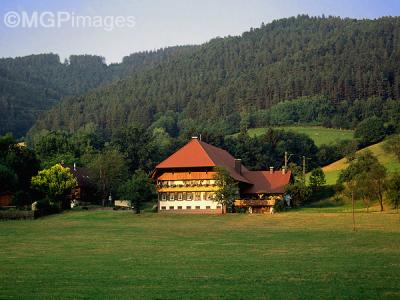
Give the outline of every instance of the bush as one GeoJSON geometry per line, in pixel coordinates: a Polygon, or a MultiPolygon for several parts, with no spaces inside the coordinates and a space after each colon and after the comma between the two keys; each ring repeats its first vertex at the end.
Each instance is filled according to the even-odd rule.
{"type": "Polygon", "coordinates": [[[60,212],[60,208],[58,204],[56,203],[51,202],[47,197],[46,199],[40,200],[36,202],[36,206],[35,217],[37,217],[52,214],[60,212]]]}
{"type": "Polygon", "coordinates": [[[385,137],[386,133],[386,129],[385,129],[383,120],[377,117],[372,117],[365,119],[359,123],[355,131],[354,136],[359,139],[362,146],[365,146],[376,143],[380,141],[385,137]]]}
{"type": "Polygon", "coordinates": [[[27,192],[23,191],[17,191],[14,195],[12,199],[12,204],[20,208],[25,206],[29,206],[32,204],[32,200],[30,195],[27,192]]]}
{"type": "Polygon", "coordinates": [[[290,195],[292,198],[292,202],[293,206],[299,206],[309,201],[312,194],[312,192],[310,188],[306,186],[303,182],[299,181],[296,182],[287,186],[286,187],[286,193],[290,195]]]}
{"type": "Polygon", "coordinates": [[[282,199],[282,200],[277,201],[274,206],[274,211],[276,212],[280,212],[286,210],[286,201],[282,199]]]}

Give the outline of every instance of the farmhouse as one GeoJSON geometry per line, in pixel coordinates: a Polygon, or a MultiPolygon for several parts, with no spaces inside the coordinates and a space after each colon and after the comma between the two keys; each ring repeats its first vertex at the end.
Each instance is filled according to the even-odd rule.
{"type": "Polygon", "coordinates": [[[206,143],[194,137],[191,141],[156,166],[151,176],[155,180],[158,194],[158,212],[192,213],[222,213],[222,206],[215,201],[215,193],[218,189],[214,179],[216,172],[215,167],[224,167],[229,172],[230,176],[238,182],[240,199],[235,200],[235,207],[241,207],[246,209],[250,212],[258,213],[269,212],[272,206],[283,197],[285,186],[290,182],[291,172],[286,170],[274,171],[272,167],[267,171],[250,171],[242,164],[240,159],[236,159],[224,150],[206,143]]]}

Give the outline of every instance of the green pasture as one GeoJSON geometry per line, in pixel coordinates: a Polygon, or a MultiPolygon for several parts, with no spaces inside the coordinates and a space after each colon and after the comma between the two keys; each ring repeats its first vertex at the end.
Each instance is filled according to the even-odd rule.
{"type": "Polygon", "coordinates": [[[329,212],[329,209],[307,208],[296,211],[271,215],[232,214],[228,215],[171,215],[151,213],[136,215],[129,211],[96,210],[90,211],[73,211],[32,221],[12,221],[0,222],[0,299],[273,299],[398,299],[400,295],[400,218],[393,212],[375,213],[356,212],[357,232],[352,231],[351,213],[345,212],[329,212]]]}

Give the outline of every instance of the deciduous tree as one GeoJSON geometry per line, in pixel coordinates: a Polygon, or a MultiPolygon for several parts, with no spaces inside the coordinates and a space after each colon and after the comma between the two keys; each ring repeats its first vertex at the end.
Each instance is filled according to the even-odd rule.
{"type": "Polygon", "coordinates": [[[125,199],[130,200],[134,210],[138,215],[140,213],[143,202],[149,201],[153,198],[155,194],[155,190],[154,185],[151,181],[149,177],[145,172],[141,170],[137,170],[134,174],[131,179],[122,184],[119,189],[119,195],[125,199]]]}
{"type": "Polygon", "coordinates": [[[222,167],[216,169],[217,172],[214,178],[218,189],[215,194],[215,199],[218,203],[222,205],[222,211],[224,214],[224,210],[227,209],[227,211],[232,211],[234,201],[238,198],[239,194],[238,193],[238,185],[236,181],[232,178],[227,170],[222,167]]]}
{"type": "Polygon", "coordinates": [[[69,168],[65,168],[60,164],[56,164],[56,165],[38,172],[36,176],[32,177],[32,186],[36,188],[42,192],[53,202],[57,202],[62,200],[62,197],[66,195],[73,188],[77,185],[77,181],[73,174],[70,172],[69,168]]]}

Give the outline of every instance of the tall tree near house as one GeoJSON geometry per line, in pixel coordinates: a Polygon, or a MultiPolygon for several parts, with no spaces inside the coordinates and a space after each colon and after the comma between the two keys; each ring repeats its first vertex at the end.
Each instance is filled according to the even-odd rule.
{"type": "Polygon", "coordinates": [[[309,185],[313,190],[317,190],[323,186],[326,182],[325,174],[320,166],[312,171],[309,180],[309,185]]]}
{"type": "Polygon", "coordinates": [[[386,151],[391,153],[395,155],[398,161],[400,161],[400,135],[395,135],[391,137],[384,143],[384,148],[386,151]]]}
{"type": "Polygon", "coordinates": [[[367,211],[369,211],[370,199],[378,198],[380,206],[380,210],[383,211],[383,195],[385,186],[384,184],[386,176],[386,170],[384,166],[380,164],[378,160],[371,151],[367,150],[361,153],[356,155],[354,160],[351,161],[346,169],[341,172],[338,181],[340,183],[345,183],[354,182],[351,185],[354,191],[353,192],[363,199],[367,207],[367,211]]]}
{"type": "Polygon", "coordinates": [[[129,200],[135,212],[139,215],[143,203],[150,200],[156,195],[154,186],[149,177],[145,172],[141,170],[137,170],[132,177],[132,178],[128,180],[120,186],[119,191],[119,195],[125,199],[129,200]]]}
{"type": "Polygon", "coordinates": [[[217,172],[214,178],[218,189],[215,194],[215,199],[218,203],[222,205],[222,213],[224,213],[225,209],[228,211],[232,211],[234,201],[238,196],[238,185],[236,181],[231,177],[229,173],[226,169],[222,167],[218,167],[216,170],[217,172]]]}
{"type": "Polygon", "coordinates": [[[123,155],[121,154],[115,149],[110,148],[103,151],[99,153],[94,155],[90,161],[89,160],[88,166],[92,174],[92,178],[97,184],[98,188],[101,192],[102,199],[104,204],[107,198],[110,193],[117,190],[119,185],[127,178],[128,172],[126,164],[123,155]]]}
{"type": "Polygon", "coordinates": [[[399,211],[400,203],[400,173],[396,172],[389,178],[386,184],[387,189],[386,192],[387,198],[390,204],[396,209],[399,216],[400,217],[399,211]]]}

